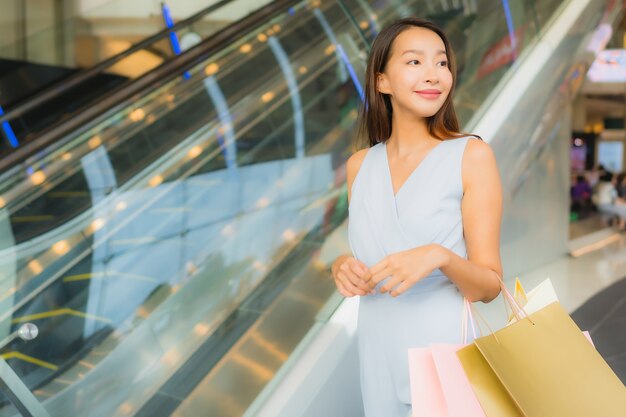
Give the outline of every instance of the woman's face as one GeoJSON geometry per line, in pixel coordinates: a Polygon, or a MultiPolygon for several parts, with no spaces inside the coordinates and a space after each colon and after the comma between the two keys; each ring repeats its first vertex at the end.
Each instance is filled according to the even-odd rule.
{"type": "Polygon", "coordinates": [[[393,42],[388,61],[383,73],[378,74],[377,87],[379,92],[390,95],[394,111],[406,111],[423,118],[432,116],[442,107],[448,95],[453,82],[443,41],[436,33],[424,28],[412,27],[401,32],[393,42]]]}

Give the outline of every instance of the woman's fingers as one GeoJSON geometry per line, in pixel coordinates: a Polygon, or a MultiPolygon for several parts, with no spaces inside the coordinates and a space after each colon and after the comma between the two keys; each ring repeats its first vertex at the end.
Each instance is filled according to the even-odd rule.
{"type": "Polygon", "coordinates": [[[348,262],[347,263],[352,271],[361,279],[363,279],[363,278],[368,271],[368,269],[366,265],[359,261],[353,258],[348,262]]]}
{"type": "Polygon", "coordinates": [[[380,281],[391,274],[391,263],[389,257],[385,257],[385,258],[375,265],[368,270],[364,277],[364,279],[372,288],[376,286],[380,281]]]}
{"type": "Polygon", "coordinates": [[[349,269],[346,273],[351,283],[366,293],[370,291],[369,285],[361,278],[364,274],[361,268],[358,264],[349,265],[349,269]]]}
{"type": "Polygon", "coordinates": [[[392,275],[392,271],[391,267],[386,267],[383,269],[381,269],[371,275],[368,281],[368,284],[370,288],[375,288],[378,283],[382,281],[386,278],[392,275]]]}
{"type": "Polygon", "coordinates": [[[390,287],[392,288],[389,292],[389,293],[392,297],[396,297],[402,294],[407,290],[414,284],[408,280],[404,280],[406,281],[402,281],[396,288],[390,287]]]}
{"type": "Polygon", "coordinates": [[[364,263],[357,260],[356,259],[356,263],[360,269],[361,274],[360,275],[361,278],[363,279],[363,278],[368,271],[368,268],[364,263]]]}
{"type": "Polygon", "coordinates": [[[346,288],[352,291],[355,291],[359,295],[364,295],[370,292],[369,287],[361,278],[360,266],[354,262],[346,262],[339,267],[338,277],[343,278],[343,283],[346,288]],[[356,290],[352,290],[353,286],[356,290]]]}
{"type": "Polygon", "coordinates": [[[344,271],[339,271],[337,275],[340,282],[347,291],[353,295],[365,295],[366,293],[365,291],[360,289],[354,284],[351,281],[348,274],[344,271]]]}
{"type": "Polygon", "coordinates": [[[408,280],[404,280],[401,275],[395,275],[390,278],[380,289],[381,295],[387,292],[391,295],[395,297],[396,293],[400,294],[406,290],[410,285],[408,284],[408,280]],[[401,292],[398,291],[401,290],[401,292]]]}
{"type": "Polygon", "coordinates": [[[352,257],[345,257],[343,261],[340,261],[340,264],[333,273],[333,277],[340,293],[348,298],[357,295],[366,295],[375,293],[370,288],[368,284],[364,282],[363,277],[367,272],[368,270],[366,265],[352,257]]]}
{"type": "Polygon", "coordinates": [[[384,258],[382,261],[372,267],[367,271],[363,277],[363,278],[367,283],[371,280],[373,275],[384,268],[386,264],[386,260],[384,258]]]}
{"type": "Polygon", "coordinates": [[[337,281],[336,280],[336,285],[339,292],[339,293],[345,297],[352,297],[355,295],[353,294],[352,294],[347,290],[346,289],[341,282],[337,281]]]}

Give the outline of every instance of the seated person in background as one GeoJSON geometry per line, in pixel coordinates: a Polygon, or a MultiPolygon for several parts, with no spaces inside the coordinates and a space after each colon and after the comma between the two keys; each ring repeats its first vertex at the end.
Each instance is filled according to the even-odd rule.
{"type": "Polygon", "coordinates": [[[615,184],[615,179],[612,173],[606,171],[600,178],[599,182],[592,197],[593,202],[601,213],[613,215],[617,215],[619,219],[619,226],[620,230],[626,230],[626,201],[618,196],[615,184]]]}
{"type": "Polygon", "coordinates": [[[603,166],[599,165],[600,166],[594,167],[590,170],[585,172],[585,176],[592,189],[595,189],[597,184],[598,184],[600,177],[606,172],[603,166]]]}
{"type": "Polygon", "coordinates": [[[591,199],[592,191],[591,186],[583,175],[577,175],[574,183],[571,188],[571,211],[575,212],[582,216],[588,215],[592,207],[591,199]]]}

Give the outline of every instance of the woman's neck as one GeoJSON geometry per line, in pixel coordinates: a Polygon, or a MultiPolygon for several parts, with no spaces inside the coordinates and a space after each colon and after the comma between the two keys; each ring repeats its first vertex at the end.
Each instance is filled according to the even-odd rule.
{"type": "Polygon", "coordinates": [[[432,137],[428,130],[426,118],[419,118],[414,116],[402,117],[394,112],[392,119],[392,129],[391,134],[388,140],[387,146],[393,149],[395,155],[406,155],[421,151],[426,147],[430,147],[437,139],[432,137]]]}

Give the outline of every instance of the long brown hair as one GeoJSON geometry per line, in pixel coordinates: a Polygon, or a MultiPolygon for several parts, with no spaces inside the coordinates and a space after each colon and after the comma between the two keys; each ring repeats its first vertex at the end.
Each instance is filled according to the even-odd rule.
{"type": "Polygon", "coordinates": [[[464,134],[460,132],[459,122],[452,101],[453,92],[456,84],[456,61],[450,44],[444,32],[430,21],[415,17],[407,17],[396,21],[383,28],[374,41],[370,52],[366,70],[365,91],[365,102],[361,108],[358,134],[358,138],[362,140],[366,135],[369,140],[369,146],[373,146],[388,139],[391,134],[392,115],[393,109],[389,95],[379,92],[377,88],[377,80],[378,74],[384,72],[390,53],[393,42],[400,33],[412,27],[418,27],[430,30],[437,34],[442,40],[445,46],[449,69],[452,74],[452,84],[448,95],[443,105],[434,115],[427,118],[427,123],[429,134],[436,138],[441,139],[463,136],[464,134]]]}

